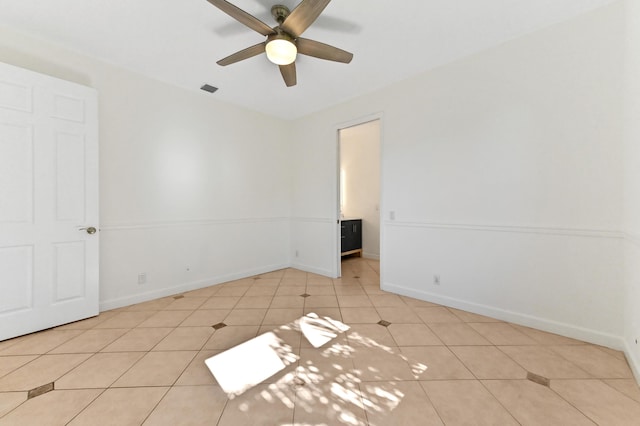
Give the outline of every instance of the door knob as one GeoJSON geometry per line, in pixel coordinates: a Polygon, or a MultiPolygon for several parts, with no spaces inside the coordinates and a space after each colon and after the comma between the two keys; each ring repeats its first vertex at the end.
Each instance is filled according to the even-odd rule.
{"type": "Polygon", "coordinates": [[[84,228],[79,228],[80,231],[84,230],[85,231],[89,234],[95,234],[97,231],[98,230],[94,227],[88,227],[84,228]]]}

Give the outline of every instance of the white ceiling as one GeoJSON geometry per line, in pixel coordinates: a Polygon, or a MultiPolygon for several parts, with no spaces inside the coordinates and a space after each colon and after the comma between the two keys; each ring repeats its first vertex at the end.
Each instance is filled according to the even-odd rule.
{"type": "MultiPolygon", "coordinates": [[[[331,44],[354,53],[352,64],[334,63],[300,55],[297,61],[298,85],[290,88],[285,87],[278,69],[262,55],[225,67],[217,66],[216,61],[246,47],[263,41],[263,37],[239,23],[204,0],[3,0],[0,24],[51,41],[96,58],[190,90],[198,90],[204,82],[220,88],[213,96],[221,100],[283,118],[296,118],[347,100],[452,61],[606,4],[613,0],[333,0],[314,24],[304,33],[304,37],[331,44]]],[[[293,9],[300,0],[230,0],[234,4],[270,25],[275,25],[269,11],[272,4],[281,3],[293,9]]]]}

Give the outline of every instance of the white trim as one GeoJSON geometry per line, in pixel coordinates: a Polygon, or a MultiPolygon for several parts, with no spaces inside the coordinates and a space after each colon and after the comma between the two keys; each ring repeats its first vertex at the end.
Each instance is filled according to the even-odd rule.
{"type": "Polygon", "coordinates": [[[622,337],[607,333],[600,332],[568,324],[528,315],[458,299],[387,283],[383,283],[381,287],[383,290],[415,298],[474,313],[549,332],[619,350],[625,349],[625,344],[622,337]]]}
{"type": "Polygon", "coordinates": [[[180,220],[159,222],[137,223],[118,223],[102,225],[99,231],[120,231],[145,229],[171,228],[188,226],[192,227],[207,226],[226,225],[256,223],[263,223],[286,222],[290,219],[286,217],[270,217],[265,218],[249,218],[227,219],[206,219],[180,220]]]}
{"type": "Polygon", "coordinates": [[[634,352],[631,347],[631,343],[625,339],[624,344],[624,350],[625,356],[630,367],[633,373],[637,383],[640,385],[640,360],[633,356],[634,352]]]}
{"type": "Polygon", "coordinates": [[[363,252],[362,255],[365,258],[375,260],[380,260],[380,256],[379,254],[375,254],[371,253],[363,252]]]}
{"type": "Polygon", "coordinates": [[[556,235],[582,237],[605,238],[610,238],[621,239],[627,235],[619,231],[611,230],[586,229],[568,228],[549,228],[541,227],[519,226],[488,225],[480,224],[452,224],[424,222],[402,222],[385,220],[384,226],[395,227],[422,228],[457,230],[467,230],[491,232],[522,233],[533,234],[556,235]]]}
{"type": "Polygon", "coordinates": [[[286,264],[274,264],[270,265],[251,269],[241,272],[217,276],[201,280],[182,283],[171,287],[153,290],[124,297],[103,301],[100,302],[100,312],[127,306],[181,293],[244,278],[245,278],[290,267],[286,264]]]}
{"type": "Polygon", "coordinates": [[[292,217],[290,218],[291,222],[310,223],[333,223],[336,219],[329,218],[309,217],[292,217]]]}
{"type": "Polygon", "coordinates": [[[307,265],[305,264],[293,262],[293,263],[288,267],[293,268],[307,272],[316,274],[328,277],[334,278],[334,276],[330,270],[307,265]]]}

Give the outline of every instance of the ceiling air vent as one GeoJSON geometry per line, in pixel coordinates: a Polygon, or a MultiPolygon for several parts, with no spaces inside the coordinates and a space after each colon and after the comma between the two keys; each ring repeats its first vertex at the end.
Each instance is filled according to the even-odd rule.
{"type": "Polygon", "coordinates": [[[208,84],[204,84],[200,89],[207,92],[212,93],[216,92],[219,89],[216,87],[212,86],[208,84]]]}

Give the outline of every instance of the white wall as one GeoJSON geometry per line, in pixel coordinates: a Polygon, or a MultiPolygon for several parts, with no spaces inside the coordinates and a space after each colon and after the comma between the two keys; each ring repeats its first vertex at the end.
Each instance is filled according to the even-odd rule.
{"type": "Polygon", "coordinates": [[[625,199],[624,212],[625,248],[625,260],[624,277],[626,290],[625,323],[624,338],[628,357],[636,376],[640,382],[640,221],[640,3],[635,0],[625,0],[626,31],[625,60],[624,99],[625,104],[624,119],[624,165],[625,175],[624,179],[625,199]]]}
{"type": "Polygon", "coordinates": [[[99,93],[100,146],[101,308],[111,308],[257,273],[285,267],[289,264],[289,222],[290,204],[289,141],[280,133],[283,123],[277,119],[218,102],[213,95],[182,90],[8,30],[0,30],[0,61],[13,64],[96,88],[99,93]],[[139,286],[136,281],[140,272],[147,273],[147,283],[139,286]]]}
{"type": "Polygon", "coordinates": [[[382,280],[386,289],[620,348],[623,325],[622,244],[620,229],[622,202],[621,92],[623,23],[622,5],[617,3],[503,45],[297,121],[293,130],[294,187],[292,213],[300,220],[292,226],[293,235],[308,226],[306,219],[315,219],[314,231],[296,242],[307,266],[335,273],[336,267],[324,250],[330,250],[335,233],[336,170],[335,135],[337,123],[383,112],[382,208],[385,219],[382,231],[382,280]],[[441,286],[433,285],[433,274],[441,275],[441,286]],[[389,211],[395,211],[396,221],[389,220],[389,211]]]}
{"type": "Polygon", "coordinates": [[[379,119],[343,129],[339,133],[340,137],[341,203],[341,211],[345,218],[362,218],[362,240],[363,256],[379,260],[380,254],[380,124],[379,119]]]}

